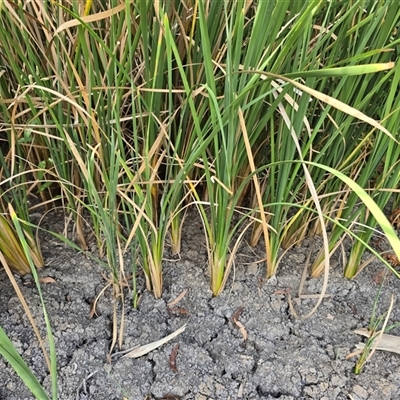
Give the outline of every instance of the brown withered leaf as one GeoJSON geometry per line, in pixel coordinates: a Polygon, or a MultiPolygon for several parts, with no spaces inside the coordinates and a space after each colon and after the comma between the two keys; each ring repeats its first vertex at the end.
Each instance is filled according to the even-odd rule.
{"type": "Polygon", "coordinates": [[[56,284],[56,282],[53,278],[49,277],[44,277],[39,279],[39,281],[42,283],[47,284],[51,283],[56,284]]]}
{"type": "Polygon", "coordinates": [[[178,373],[178,371],[176,365],[176,359],[179,348],[179,344],[176,344],[172,350],[170,356],[169,361],[169,365],[172,370],[176,373],[178,373]]]}
{"type": "Polygon", "coordinates": [[[383,257],[386,261],[394,267],[396,267],[400,266],[400,261],[394,253],[390,253],[388,254],[384,254],[383,257]]]}
{"type": "Polygon", "coordinates": [[[377,284],[381,284],[386,272],[386,269],[382,269],[382,270],[375,274],[372,279],[377,284]]]}
{"type": "Polygon", "coordinates": [[[236,321],[235,323],[236,325],[239,329],[243,337],[244,341],[248,340],[247,339],[247,332],[244,326],[240,321],[236,321]]]}
{"type": "Polygon", "coordinates": [[[237,321],[244,310],[244,306],[241,306],[233,313],[232,318],[233,322],[236,322],[237,321]]]}
{"type": "Polygon", "coordinates": [[[175,305],[181,300],[185,297],[188,292],[189,289],[187,288],[181,292],[175,299],[168,303],[167,304],[168,307],[171,307],[175,305]]]}
{"type": "Polygon", "coordinates": [[[97,305],[96,299],[93,299],[91,302],[90,307],[90,311],[89,318],[91,319],[95,316],[97,317],[98,316],[96,310],[96,303],[97,305]]]}
{"type": "Polygon", "coordinates": [[[189,314],[188,310],[184,309],[186,308],[178,307],[167,307],[167,311],[172,314],[187,315],[189,314]]]}
{"type": "Polygon", "coordinates": [[[240,316],[244,310],[244,306],[240,306],[234,313],[232,316],[232,320],[234,323],[239,329],[243,337],[244,341],[246,341],[248,336],[247,332],[243,324],[238,320],[240,316]]]}

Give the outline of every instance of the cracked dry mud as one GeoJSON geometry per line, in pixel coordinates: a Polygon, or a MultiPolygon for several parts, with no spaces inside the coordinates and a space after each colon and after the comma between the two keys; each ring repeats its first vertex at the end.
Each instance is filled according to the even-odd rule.
{"type": "MultiPolygon", "coordinates": [[[[345,280],[341,274],[342,263],[339,253],[333,258],[328,288],[329,297],[324,300],[316,313],[308,320],[296,320],[291,316],[285,292],[289,289],[296,295],[309,247],[319,239],[308,239],[302,246],[292,249],[284,256],[274,282],[260,283],[265,274],[264,264],[256,262],[263,257],[262,247],[251,250],[246,243],[242,245],[226,289],[219,297],[213,298],[209,286],[204,236],[198,218],[191,213],[184,225],[181,260],[164,262],[164,296],[157,300],[143,289],[142,277],[138,282],[141,295],[138,309],[133,309],[128,294],[125,298],[125,323],[123,349],[159,340],[187,323],[186,331],[158,349],[137,359],[114,357],[109,361],[107,356],[112,334],[112,296],[108,289],[98,302],[98,318],[89,318],[91,300],[105,287],[101,267],[83,255],[67,248],[47,234],[41,239],[47,267],[40,272],[41,277],[53,277],[57,284],[43,284],[42,289],[55,336],[58,364],[59,399],[133,400],[156,399],[214,400],[225,399],[400,399],[400,355],[377,351],[359,376],[354,375],[355,358],[345,358],[363,338],[353,333],[354,329],[367,326],[378,287],[373,278],[385,267],[376,260],[353,281],[345,280]],[[246,341],[231,316],[242,306],[244,311],[236,318],[249,334],[246,341]],[[172,311],[166,305],[187,288],[188,292],[172,311]],[[180,344],[176,358],[176,373],[170,366],[170,355],[176,344],[180,344]]],[[[22,308],[3,270],[0,274],[0,322],[20,353],[49,393],[51,384],[40,348],[22,308]]],[[[0,399],[14,400],[32,399],[30,394],[4,359],[0,359],[0,399]]],[[[25,278],[17,280],[43,334],[44,322],[36,287],[25,278]]],[[[382,314],[388,307],[390,295],[399,293],[400,282],[392,276],[382,291],[378,309],[382,314]]],[[[303,299],[295,307],[304,316],[315,304],[316,299],[303,299]]],[[[323,280],[319,279],[307,280],[305,287],[307,293],[319,293],[323,280]]],[[[395,306],[390,322],[397,322],[400,317],[399,308],[395,306]]],[[[400,335],[397,329],[392,334],[400,335]]]]}

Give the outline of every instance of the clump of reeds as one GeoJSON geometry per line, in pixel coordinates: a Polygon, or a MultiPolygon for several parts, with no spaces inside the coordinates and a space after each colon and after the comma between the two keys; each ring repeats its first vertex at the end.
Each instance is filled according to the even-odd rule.
{"type": "MultiPolygon", "coordinates": [[[[179,252],[183,210],[191,203],[198,207],[207,235],[211,289],[217,296],[226,284],[239,242],[248,228],[251,232],[250,244],[255,245],[262,238],[265,244],[267,277],[273,276],[279,267],[278,248],[289,248],[311,235],[323,234],[324,246],[312,267],[314,277],[329,270],[329,257],[347,234],[355,239],[343,273],[350,279],[358,272],[361,258],[379,223],[397,255],[400,247],[396,234],[382,211],[395,192],[394,209],[399,201],[400,154],[398,120],[400,67],[395,62],[400,36],[398,27],[399,11],[392,1],[374,2],[222,1],[101,2],[47,1],[15,2],[7,0],[2,3],[0,34],[0,200],[4,213],[12,202],[20,219],[30,220],[26,197],[36,195],[48,208],[57,201],[75,221],[77,239],[83,249],[88,246],[82,223],[88,215],[101,256],[106,256],[114,288],[124,276],[123,253],[139,249],[147,287],[157,298],[162,295],[162,258],[167,237],[174,252],[179,252]]],[[[3,239],[0,244],[4,254],[9,244],[3,239]]]]}

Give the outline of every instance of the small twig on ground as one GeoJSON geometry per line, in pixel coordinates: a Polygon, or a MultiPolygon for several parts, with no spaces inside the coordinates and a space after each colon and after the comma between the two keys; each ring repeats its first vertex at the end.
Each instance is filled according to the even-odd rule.
{"type": "Polygon", "coordinates": [[[79,395],[82,388],[83,393],[86,394],[87,394],[87,389],[86,385],[87,381],[93,377],[98,371],[97,369],[96,371],[95,371],[91,373],[85,378],[84,377],[80,385],[78,386],[77,391],[76,400],[79,400],[79,395]]]}

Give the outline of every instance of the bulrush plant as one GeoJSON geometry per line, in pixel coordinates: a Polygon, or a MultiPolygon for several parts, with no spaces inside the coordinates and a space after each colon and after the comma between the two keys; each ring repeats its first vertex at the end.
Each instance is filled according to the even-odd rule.
{"type": "MultiPolygon", "coordinates": [[[[193,93],[180,57],[184,57],[185,48],[174,44],[189,26],[177,16],[183,13],[184,5],[167,1],[164,5],[148,2],[127,2],[108,9],[99,3],[94,3],[90,15],[86,17],[75,3],[71,9],[62,3],[32,3],[23,10],[20,5],[17,14],[7,13],[9,25],[24,25],[26,38],[7,47],[6,65],[14,63],[18,77],[12,75],[9,80],[13,86],[7,89],[4,98],[11,99],[13,90],[19,94],[18,113],[9,111],[4,101],[3,108],[9,125],[21,135],[28,130],[30,134],[30,149],[47,149],[48,153],[41,156],[39,162],[46,160],[47,164],[42,180],[58,177],[60,191],[57,196],[74,216],[79,240],[84,248],[88,245],[83,230],[83,210],[89,214],[100,255],[106,255],[113,281],[118,282],[123,271],[119,268],[122,250],[138,244],[141,250],[141,261],[146,278],[147,287],[158,298],[162,293],[162,259],[165,241],[170,227],[173,250],[179,251],[180,211],[189,195],[193,195],[196,182],[190,182],[194,165],[205,153],[208,142],[204,138],[199,124],[207,114],[206,105],[199,101],[200,93],[193,93]],[[32,54],[43,29],[46,40],[39,49],[43,57],[42,64],[34,56],[31,63],[24,67],[25,53],[32,54]],[[61,15],[60,24],[55,24],[52,15],[61,15]],[[36,27],[29,26],[36,21],[43,23],[36,27]],[[49,70],[52,78],[46,78],[49,70]],[[195,102],[200,104],[198,111],[195,102]]],[[[32,158],[30,164],[34,170],[39,161],[32,158]]],[[[24,146],[25,157],[32,155],[24,146]]],[[[7,2],[5,11],[12,6],[7,2]]]]}
{"type": "MultiPolygon", "coordinates": [[[[399,258],[400,241],[383,212],[400,180],[399,95],[400,68],[395,55],[400,41],[400,10],[395,0],[383,2],[259,1],[176,0],[152,1],[39,1],[19,2],[4,0],[1,4],[0,47],[0,203],[4,216],[0,216],[0,249],[4,256],[3,263],[22,274],[44,264],[29,223],[28,195],[38,196],[43,206],[62,205],[75,222],[76,238],[84,250],[94,237],[101,256],[106,258],[110,274],[108,284],[119,299],[124,293],[122,282],[127,280],[124,254],[129,251],[135,255],[131,265],[133,302],[136,306],[136,261],[142,265],[147,289],[160,298],[163,292],[162,260],[168,238],[173,253],[179,253],[184,210],[193,203],[198,209],[205,228],[212,294],[216,296],[225,288],[240,242],[246,233],[250,233],[250,243],[256,245],[262,234],[265,245],[267,277],[275,276],[279,264],[278,249],[290,247],[315,234],[323,235],[324,246],[312,267],[313,277],[325,272],[324,291],[327,283],[330,256],[347,234],[355,239],[344,273],[349,279],[359,271],[361,258],[369,243],[378,223],[399,258]],[[6,216],[10,202],[13,207],[14,230],[6,216]],[[87,237],[83,221],[88,220],[94,236],[87,237]]],[[[4,332],[0,331],[0,337],[10,350],[3,353],[28,380],[34,380],[12,350],[4,332]]],[[[117,313],[114,307],[112,350],[117,340],[117,313]]],[[[45,398],[36,381],[31,388],[45,398]]],[[[57,386],[53,379],[53,399],[57,396],[57,386]]],[[[50,363],[55,380],[55,362],[50,363]]],[[[118,340],[122,343],[122,328],[118,340]]]]}
{"type": "MultiPolygon", "coordinates": [[[[240,224],[232,225],[234,213],[246,198],[250,184],[254,182],[252,212],[262,210],[257,217],[252,243],[257,243],[257,236],[263,231],[267,256],[267,277],[274,276],[278,266],[278,250],[282,244],[291,245],[308,235],[311,222],[325,232],[324,258],[328,257],[331,247],[326,232],[324,214],[333,216],[331,197],[324,199],[326,172],[313,165],[306,165],[306,161],[317,161],[324,165],[325,157],[335,169],[341,165],[330,161],[337,153],[330,150],[343,144],[343,132],[329,114],[334,112],[346,121],[361,120],[383,130],[382,126],[358,110],[324,94],[330,79],[340,79],[341,87],[357,78],[361,81],[366,74],[379,76],[376,72],[393,69],[394,63],[386,62],[378,64],[380,49],[372,52],[376,57],[375,63],[355,64],[361,61],[372,61],[361,43],[357,46],[358,53],[349,55],[349,67],[340,67],[329,59],[330,44],[336,28],[345,31],[354,30],[354,22],[350,15],[360,7],[339,9],[331,4],[323,4],[319,2],[274,4],[270,2],[251,3],[237,2],[230,4],[200,2],[197,9],[198,15],[197,29],[193,39],[198,45],[202,53],[211,124],[209,135],[213,138],[207,149],[208,155],[203,159],[206,182],[206,196],[209,214],[204,210],[204,203],[199,203],[208,237],[210,270],[212,290],[215,296],[222,290],[233,262],[234,252],[229,251],[229,244],[240,224]],[[300,224],[291,223],[291,231],[287,228],[290,206],[299,202],[314,203],[319,211],[319,217],[312,219],[304,209],[307,219],[297,217],[300,224]],[[252,179],[255,173],[265,176],[257,191],[257,182],[252,179]],[[209,29],[210,18],[218,18],[224,22],[209,29]],[[306,78],[306,86],[286,78],[306,78]],[[277,23],[265,25],[265,18],[271,18],[277,23]],[[323,24],[316,29],[313,20],[323,24]],[[261,187],[263,199],[260,203],[261,187]]],[[[336,192],[341,196],[343,184],[333,175],[329,175],[339,188],[336,192]]],[[[349,143],[356,144],[347,139],[345,151],[351,153],[349,143]]],[[[382,135],[393,138],[387,128],[382,135]]],[[[352,125],[348,124],[347,130],[351,136],[352,125]]],[[[392,47],[398,42],[388,42],[392,47]]],[[[389,61],[386,55],[381,61],[389,61]]]]}
{"type": "MultiPolygon", "coordinates": [[[[2,37],[6,37],[8,32],[15,32],[12,41],[2,43],[2,62],[11,68],[2,78],[2,105],[9,139],[28,160],[30,165],[36,166],[44,161],[48,164],[42,180],[57,177],[60,190],[53,200],[60,199],[74,217],[81,246],[85,248],[87,241],[83,232],[83,210],[89,212],[100,255],[106,254],[113,279],[117,282],[120,277],[118,269],[119,253],[116,239],[122,241],[120,219],[124,209],[120,207],[119,186],[127,179],[122,165],[131,157],[125,144],[129,138],[124,137],[122,130],[121,111],[132,93],[134,75],[131,71],[134,51],[132,45],[134,37],[130,23],[131,39],[126,47],[118,40],[124,35],[126,27],[123,21],[130,21],[131,3],[109,8],[93,10],[91,24],[84,20],[90,9],[80,10],[78,3],[73,2],[71,9],[68,3],[33,2],[24,6],[21,2],[16,8],[12,2],[5,2],[2,13],[6,23],[2,26],[2,37]],[[20,139],[29,134],[29,144],[20,139]],[[16,95],[17,99],[11,107],[7,106],[16,95]],[[40,149],[46,149],[46,156],[40,153],[40,149]],[[16,26],[24,26],[20,31],[16,26]],[[54,15],[60,17],[56,22],[54,15]]],[[[99,2],[93,7],[103,7],[99,2]]]]}
{"type": "MultiPolygon", "coordinates": [[[[399,184],[399,147],[398,120],[399,104],[395,95],[399,77],[399,65],[392,64],[391,68],[385,73],[370,73],[357,76],[350,76],[325,83],[320,89],[334,98],[352,106],[355,110],[324,107],[322,111],[325,121],[328,119],[333,122],[327,126],[324,121],[319,124],[325,135],[319,134],[319,138],[314,147],[316,153],[315,160],[343,172],[362,186],[383,211],[393,191],[399,184]],[[371,122],[364,119],[357,121],[359,111],[381,123],[386,130],[371,126],[371,122]]],[[[328,61],[334,65],[338,64],[336,60],[348,60],[350,65],[358,63],[362,60],[366,67],[375,65],[379,62],[389,64],[393,59],[393,48],[399,41],[400,36],[396,26],[399,16],[399,10],[392,14],[390,4],[381,3],[378,7],[363,9],[344,10],[342,22],[330,28],[340,42],[349,42],[349,46],[333,46],[328,61]],[[357,55],[350,49],[357,48],[357,55]],[[375,34],[379,26],[379,35],[375,34]]],[[[323,208],[332,211],[336,218],[343,225],[357,230],[357,235],[361,240],[355,240],[350,256],[344,269],[345,276],[351,278],[358,272],[366,245],[371,239],[375,225],[383,221],[377,221],[355,192],[344,187],[339,181],[326,176],[323,171],[315,171],[313,175],[316,185],[322,187],[325,194],[333,193],[321,200],[323,208]]],[[[330,251],[337,247],[343,237],[344,231],[339,225],[334,225],[330,234],[330,251]]],[[[312,266],[312,274],[317,277],[323,269],[324,256],[321,252],[312,266]]],[[[317,223],[310,229],[318,234],[320,227],[317,223]]]]}
{"type": "MultiPolygon", "coordinates": [[[[304,26],[308,31],[310,45],[307,52],[303,51],[304,45],[301,40],[297,42],[296,57],[285,56],[285,60],[290,60],[286,66],[287,77],[301,76],[306,79],[306,87],[288,91],[284,94],[278,111],[282,118],[277,122],[271,123],[270,144],[266,149],[268,159],[273,162],[268,177],[277,177],[265,183],[264,200],[266,204],[285,199],[286,203],[311,204],[315,202],[304,175],[299,174],[298,164],[290,165],[279,161],[295,159],[313,160],[341,171],[358,182],[360,173],[368,177],[367,169],[374,170],[374,166],[365,166],[365,143],[373,145],[373,141],[363,140],[365,133],[377,126],[377,121],[361,115],[360,111],[376,116],[377,104],[371,104],[371,99],[380,96],[382,82],[386,83],[386,90],[395,90],[396,85],[392,86],[389,76],[394,74],[394,63],[390,63],[390,50],[398,42],[389,34],[394,31],[395,18],[384,19],[386,35],[379,35],[372,51],[365,44],[365,38],[373,36],[377,26],[367,21],[382,21],[389,9],[389,3],[369,11],[378,17],[371,16],[356,3],[351,7],[347,4],[340,9],[326,5],[319,9],[314,9],[314,19],[322,25],[304,26]],[[295,150],[295,140],[288,140],[290,128],[295,132],[301,146],[301,154],[295,150]],[[299,73],[294,72],[293,59],[299,62],[299,73]],[[354,43],[351,47],[338,45],[350,40],[354,43]],[[318,90],[320,96],[314,95],[307,88],[318,90]],[[344,101],[353,107],[338,103],[336,99],[344,101]],[[290,121],[285,127],[285,113],[290,121]],[[333,39],[338,46],[328,45],[333,39]],[[346,60],[347,67],[342,67],[344,62],[336,60],[346,60]],[[355,12],[360,14],[358,19],[354,19],[355,12]],[[390,70],[385,73],[377,73],[383,70],[390,70]],[[363,33],[356,34],[360,29],[363,33]],[[308,70],[302,71],[306,66],[308,70]]],[[[341,181],[322,169],[310,165],[309,170],[324,214],[335,217],[342,222],[342,227],[336,225],[329,239],[329,252],[333,250],[344,233],[343,226],[350,226],[355,222],[350,213],[355,213],[354,202],[361,204],[357,193],[346,188],[341,181]]],[[[287,225],[289,206],[275,204],[266,209],[273,213],[269,223],[276,230],[271,230],[271,265],[268,277],[276,271],[275,255],[282,244],[286,248],[300,241],[306,236],[321,232],[328,219],[322,224],[313,212],[301,207],[287,225]]],[[[384,132],[381,124],[381,130],[373,129],[376,136],[395,145],[396,140],[390,129],[384,132]]],[[[326,253],[324,248],[313,268],[315,275],[323,272],[326,253]]],[[[279,79],[274,85],[281,94],[286,86],[279,79]]],[[[359,182],[367,191],[370,187],[365,178],[359,182]]],[[[396,187],[396,183],[392,180],[387,187],[396,187]]],[[[393,157],[392,164],[397,166],[397,162],[393,157]]],[[[271,102],[278,97],[276,92],[271,102]]],[[[271,62],[272,73],[275,64],[271,62]]]]}
{"type": "MultiPolygon", "coordinates": [[[[397,125],[399,67],[393,63],[393,51],[400,41],[396,23],[400,13],[391,1],[371,5],[360,1],[339,3],[314,0],[307,2],[230,1],[92,2],[42,2],[16,3],[6,0],[1,8],[4,22],[0,28],[1,42],[0,61],[5,67],[0,76],[2,137],[8,141],[11,152],[2,156],[3,179],[12,179],[15,187],[32,194],[36,189],[44,204],[59,201],[74,218],[78,240],[84,249],[89,241],[84,229],[84,217],[88,215],[100,254],[106,256],[114,284],[124,279],[123,252],[138,247],[147,287],[157,297],[162,296],[162,265],[164,249],[168,239],[173,253],[179,253],[183,211],[191,201],[199,208],[207,236],[212,294],[218,295],[225,286],[241,237],[252,227],[250,242],[255,245],[262,234],[265,244],[268,278],[277,273],[279,247],[289,248],[308,235],[323,233],[325,246],[313,267],[314,276],[326,269],[325,261],[351,228],[366,226],[358,235],[367,245],[377,221],[366,202],[339,177],[346,175],[372,196],[382,210],[387,204],[391,189],[399,184],[399,153],[397,125]],[[28,173],[33,183],[27,185],[28,173]]],[[[350,278],[365,248],[356,241],[345,274],[350,278]]],[[[26,196],[12,196],[16,209],[26,196]]]]}
{"type": "Polygon", "coordinates": [[[129,146],[132,150],[134,156],[130,165],[124,162],[124,170],[128,178],[126,184],[120,187],[120,196],[131,210],[127,246],[136,236],[142,252],[142,259],[148,288],[152,289],[156,297],[162,296],[162,262],[165,244],[169,231],[172,250],[175,254],[180,250],[181,211],[194,193],[196,181],[191,181],[192,171],[200,156],[204,154],[208,142],[203,139],[199,121],[205,113],[205,108],[197,110],[195,104],[200,93],[194,94],[187,78],[182,59],[185,49],[176,44],[178,38],[184,36],[187,22],[178,17],[185,10],[182,4],[166,1],[165,5],[140,2],[137,7],[140,17],[136,32],[140,33],[137,47],[134,53],[140,63],[139,69],[143,70],[140,84],[135,88],[132,98],[132,118],[132,135],[129,146]]]}
{"type": "MultiPolygon", "coordinates": [[[[79,91],[74,93],[76,86],[69,85],[69,77],[74,73],[68,68],[73,62],[65,58],[69,50],[64,47],[62,41],[69,42],[66,36],[59,42],[55,41],[49,51],[48,46],[56,29],[53,17],[59,9],[47,2],[33,2],[24,6],[22,2],[17,5],[6,0],[3,4],[1,31],[1,37],[9,39],[1,42],[1,63],[7,67],[0,80],[3,131],[12,150],[12,156],[6,160],[9,165],[17,164],[35,177],[35,170],[48,171],[42,177],[44,184],[56,176],[61,184],[39,190],[42,200],[48,204],[61,199],[67,208],[73,212],[77,226],[78,239],[86,246],[85,238],[81,235],[82,217],[81,212],[76,212],[79,204],[76,200],[83,197],[83,189],[78,166],[71,157],[67,137],[77,138],[82,137],[82,124],[78,120],[78,114],[83,112],[82,108],[75,109],[72,104],[79,91]]],[[[20,174],[13,177],[14,186],[27,185],[25,175],[20,174]]],[[[26,204],[26,196],[20,196],[16,201],[26,204]]]]}
{"type": "MultiPolygon", "coordinates": [[[[267,2],[259,3],[255,12],[253,5],[237,2],[229,4],[222,2],[198,2],[198,19],[196,33],[193,38],[194,42],[200,49],[205,77],[205,93],[209,111],[210,124],[203,135],[211,138],[203,164],[206,186],[205,201],[198,201],[207,236],[209,256],[209,265],[212,293],[217,296],[224,287],[234,260],[237,244],[234,244],[230,252],[230,245],[235,234],[244,223],[247,212],[237,222],[233,219],[251,179],[248,157],[241,127],[239,121],[239,114],[243,112],[245,119],[253,113],[253,118],[263,110],[263,101],[269,84],[248,85],[248,77],[238,73],[243,52],[253,62],[260,54],[264,44],[262,40],[262,17],[268,10],[267,2]],[[258,97],[256,101],[251,100],[254,95],[252,91],[257,89],[258,97]],[[213,19],[222,21],[218,24],[210,24],[213,19]],[[245,20],[248,16],[251,22],[245,27],[245,20]],[[249,41],[248,45],[243,47],[244,41],[249,41]],[[246,176],[240,176],[244,171],[246,176]]],[[[252,137],[245,138],[254,146],[260,138],[262,130],[258,130],[258,138],[251,130],[252,137]]],[[[256,126],[261,122],[255,119],[256,126]]]]}

